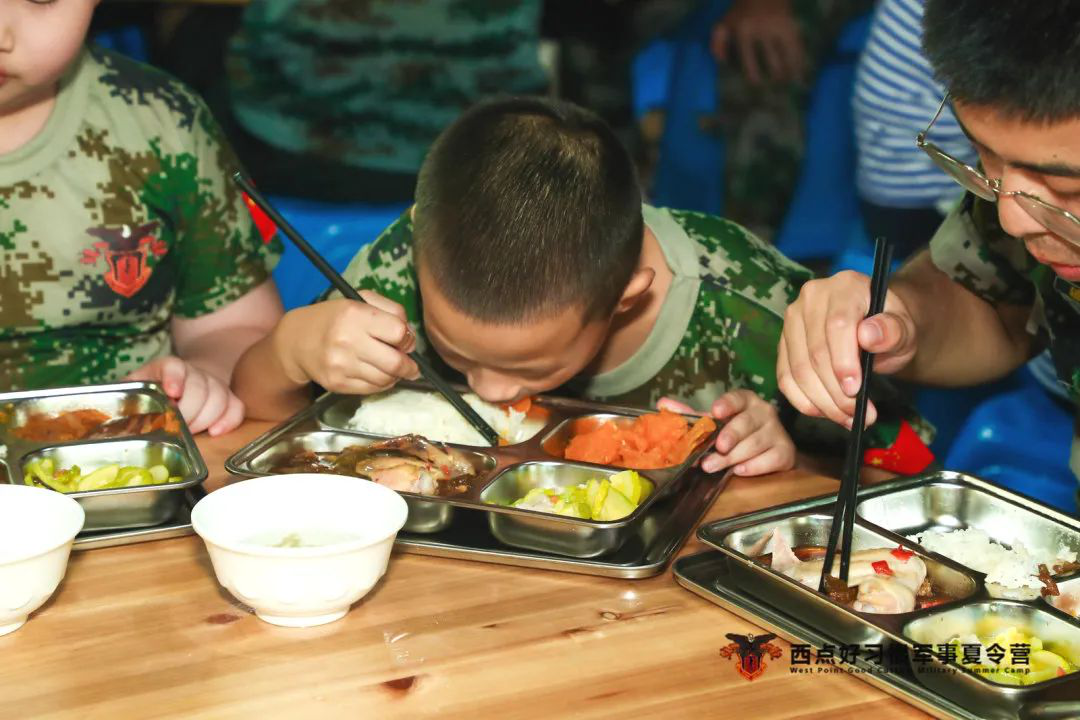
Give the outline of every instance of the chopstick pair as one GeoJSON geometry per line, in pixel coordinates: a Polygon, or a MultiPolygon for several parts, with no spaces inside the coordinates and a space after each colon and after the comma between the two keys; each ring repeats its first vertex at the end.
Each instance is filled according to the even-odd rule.
{"type": "MultiPolygon", "coordinates": [[[[291,225],[255,188],[253,184],[240,172],[233,174],[233,180],[313,264],[345,298],[363,303],[367,303],[360,295],[291,225]]],[[[422,374],[493,447],[499,445],[499,435],[434,369],[424,356],[414,350],[408,356],[416,363],[422,374]]]]}
{"type": "MultiPolygon", "coordinates": [[[[869,388],[873,367],[873,354],[862,350],[860,354],[862,376],[861,385],[856,398],[856,406],[838,493],[818,590],[826,593],[826,579],[832,572],[838,541],[840,541],[840,566],[839,579],[846,585],[848,579],[856,500],[858,489],[869,388]]],[[[867,318],[880,314],[884,308],[893,251],[892,241],[880,236],[875,242],[874,265],[871,280],[871,300],[867,318]]]]}

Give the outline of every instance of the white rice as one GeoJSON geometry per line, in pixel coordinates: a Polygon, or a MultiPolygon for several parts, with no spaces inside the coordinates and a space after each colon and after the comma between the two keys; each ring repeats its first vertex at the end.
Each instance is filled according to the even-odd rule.
{"type": "Polygon", "coordinates": [[[987,533],[976,528],[967,528],[946,532],[928,531],[910,537],[927,549],[938,553],[986,575],[986,582],[1009,588],[1042,588],[1043,584],[1038,579],[1038,564],[1046,564],[1050,569],[1056,563],[1074,561],[1077,554],[1062,546],[1056,553],[1048,550],[1030,550],[1019,542],[1013,543],[1011,550],[993,541],[987,533]]]}
{"type": "MultiPolygon", "coordinates": [[[[477,446],[489,445],[482,436],[447,400],[437,393],[405,389],[394,389],[364,398],[359,408],[347,424],[348,429],[390,436],[397,436],[413,433],[421,435],[430,440],[477,446]]],[[[527,420],[524,413],[504,409],[483,401],[472,393],[462,396],[502,438],[511,443],[523,442],[537,433],[543,424],[527,420]]]]}

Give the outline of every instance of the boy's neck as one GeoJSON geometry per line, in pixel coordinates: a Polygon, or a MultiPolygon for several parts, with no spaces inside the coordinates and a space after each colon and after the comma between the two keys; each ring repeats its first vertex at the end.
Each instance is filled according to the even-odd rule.
{"type": "Polygon", "coordinates": [[[29,98],[19,106],[9,111],[0,112],[0,156],[14,152],[28,143],[40,133],[48,121],[57,100],[57,88],[53,87],[49,92],[43,94],[38,98],[29,98]]]}
{"type": "Polygon", "coordinates": [[[641,257],[637,269],[652,269],[655,274],[653,281],[642,299],[631,309],[616,316],[613,321],[607,338],[599,353],[586,370],[587,374],[595,375],[614,370],[632,357],[652,332],[674,276],[668,264],[658,240],[649,227],[645,226],[641,257]]]}

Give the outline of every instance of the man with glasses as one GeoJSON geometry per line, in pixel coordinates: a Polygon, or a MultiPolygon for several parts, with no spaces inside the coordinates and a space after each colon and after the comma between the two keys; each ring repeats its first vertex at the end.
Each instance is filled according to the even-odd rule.
{"type": "MultiPolygon", "coordinates": [[[[1004,376],[1047,347],[1061,382],[1074,402],[1080,401],[1080,44],[1080,4],[1069,0],[1045,0],[1037,3],[1001,0],[989,11],[984,0],[927,0],[924,23],[924,48],[937,76],[949,92],[940,106],[949,105],[980,156],[976,167],[947,155],[934,141],[934,117],[914,141],[945,171],[969,192],[932,238],[929,249],[914,257],[891,281],[884,314],[863,320],[869,304],[869,278],[849,272],[806,284],[798,300],[788,310],[779,350],[778,386],[799,411],[850,426],[860,381],[859,349],[876,353],[875,369],[927,384],[953,386],[977,384],[1004,376]]],[[[1080,453],[1074,439],[1072,469],[1080,476],[1080,453]]],[[[867,417],[872,422],[877,412],[870,406],[867,417]]]]}

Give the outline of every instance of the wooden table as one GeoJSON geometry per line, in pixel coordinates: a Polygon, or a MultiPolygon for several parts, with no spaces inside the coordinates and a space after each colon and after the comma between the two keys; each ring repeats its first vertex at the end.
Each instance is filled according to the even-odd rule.
{"type": "MultiPolygon", "coordinates": [[[[789,646],[772,671],[748,683],[719,652],[729,632],[758,632],[753,626],[680,588],[669,571],[648,580],[616,580],[395,553],[383,583],[340,621],[319,628],[299,630],[269,626],[244,610],[217,585],[201,540],[191,537],[73,554],[66,579],[52,600],[20,630],[0,639],[0,718],[334,718],[446,717],[497,718],[723,717],[784,718],[837,717],[924,718],[923,714],[857,680],[843,675],[792,676],[788,672],[789,646]]],[[[804,470],[754,480],[734,479],[707,515],[710,520],[834,490],[837,482],[804,470]]],[[[215,487],[226,481],[223,459],[269,426],[250,422],[225,438],[199,440],[215,487]]],[[[682,553],[704,549],[692,540],[682,553]]]]}

